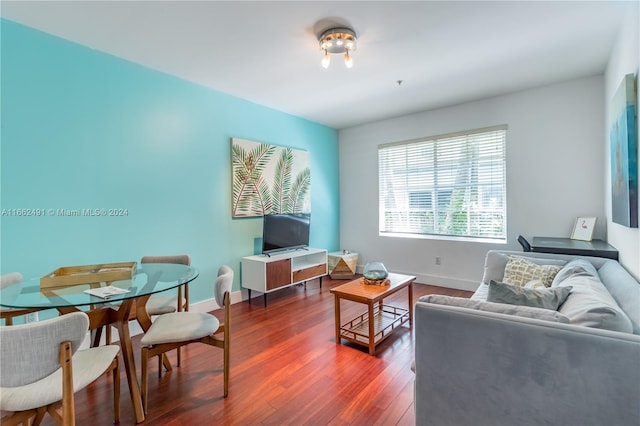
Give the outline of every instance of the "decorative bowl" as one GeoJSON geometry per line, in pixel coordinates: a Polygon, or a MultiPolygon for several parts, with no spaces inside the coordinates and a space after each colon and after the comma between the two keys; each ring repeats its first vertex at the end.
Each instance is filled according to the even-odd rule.
{"type": "Polygon", "coordinates": [[[366,264],[363,270],[363,274],[366,279],[372,281],[378,281],[383,280],[388,277],[388,272],[385,266],[380,262],[370,262],[366,264]]]}

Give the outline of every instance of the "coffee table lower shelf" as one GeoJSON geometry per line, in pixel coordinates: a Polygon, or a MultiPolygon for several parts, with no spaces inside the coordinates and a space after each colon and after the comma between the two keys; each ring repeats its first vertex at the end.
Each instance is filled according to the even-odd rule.
{"type": "MultiPolygon", "coordinates": [[[[374,332],[373,337],[374,345],[376,345],[390,335],[393,330],[409,321],[410,316],[408,309],[383,304],[374,306],[373,325],[374,332]]],[[[369,346],[370,342],[369,329],[369,316],[367,311],[365,313],[344,324],[340,328],[340,337],[351,342],[365,346],[369,346]]]]}

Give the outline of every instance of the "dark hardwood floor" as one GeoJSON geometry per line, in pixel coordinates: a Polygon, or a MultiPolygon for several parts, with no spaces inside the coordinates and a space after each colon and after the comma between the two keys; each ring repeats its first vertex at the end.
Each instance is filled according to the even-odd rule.
{"type": "MultiPolygon", "coordinates": [[[[263,296],[254,294],[254,300],[231,305],[231,359],[229,396],[224,400],[222,385],[222,349],[196,344],[183,348],[182,365],[176,368],[175,350],[168,353],[174,369],[157,378],[156,362],[152,363],[149,381],[149,408],[145,425],[211,425],[215,424],[244,425],[413,425],[413,374],[410,368],[414,353],[413,332],[407,326],[399,329],[377,347],[377,356],[369,356],[366,348],[349,344],[336,345],[334,334],[334,303],[330,288],[347,282],[326,277],[320,290],[318,280],[311,281],[305,286],[295,286],[269,295],[267,309],[263,303],[263,296]]],[[[112,384],[110,376],[104,376],[86,389],[76,394],[76,420],[78,425],[112,425],[112,384]]],[[[121,424],[135,424],[124,373],[121,377],[121,424]]],[[[435,293],[467,297],[472,293],[426,285],[414,284],[414,300],[425,294],[435,293]]],[[[360,314],[365,306],[342,300],[343,319],[360,314]]],[[[394,304],[406,304],[406,291],[401,291],[387,300],[394,304]]],[[[139,336],[135,336],[134,344],[139,375],[139,336]]],[[[43,423],[50,426],[53,422],[48,415],[43,423]]]]}

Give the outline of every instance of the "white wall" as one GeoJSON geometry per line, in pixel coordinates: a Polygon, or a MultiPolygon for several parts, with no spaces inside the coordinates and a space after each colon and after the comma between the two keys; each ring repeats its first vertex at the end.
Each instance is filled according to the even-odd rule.
{"type": "MultiPolygon", "coordinates": [[[[634,74],[638,77],[639,59],[639,16],[630,14],[626,18],[622,26],[607,66],[605,74],[605,95],[606,113],[605,117],[607,121],[604,138],[605,174],[605,196],[604,200],[607,218],[607,232],[609,242],[620,251],[620,263],[631,273],[640,280],[640,231],[637,227],[633,229],[611,222],[611,194],[610,145],[608,131],[610,124],[609,120],[611,101],[625,74],[634,74]]],[[[640,97],[638,97],[636,105],[640,105],[640,97]]],[[[640,89],[636,92],[640,94],[640,89]]]]}
{"type": "Polygon", "coordinates": [[[479,101],[368,124],[339,131],[340,155],[341,248],[360,253],[359,266],[373,260],[381,260],[390,271],[416,275],[419,282],[470,290],[475,290],[482,276],[484,257],[488,249],[521,249],[516,240],[519,233],[528,238],[534,236],[569,236],[576,216],[598,216],[595,238],[605,238],[604,195],[604,162],[602,152],[602,137],[604,133],[603,76],[595,76],[479,101]],[[377,148],[379,144],[490,126],[507,123],[507,223],[508,244],[502,244],[382,237],[378,236],[378,199],[377,148]],[[435,265],[435,256],[441,257],[441,265],[435,265]]]}

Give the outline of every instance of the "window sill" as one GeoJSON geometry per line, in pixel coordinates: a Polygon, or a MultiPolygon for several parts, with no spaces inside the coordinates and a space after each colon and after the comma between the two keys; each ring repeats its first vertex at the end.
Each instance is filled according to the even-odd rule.
{"type": "Polygon", "coordinates": [[[485,238],[477,237],[455,236],[428,234],[399,233],[379,232],[379,236],[384,237],[398,238],[419,239],[439,240],[448,241],[474,242],[478,243],[499,244],[507,244],[507,240],[503,238],[485,238]]]}

